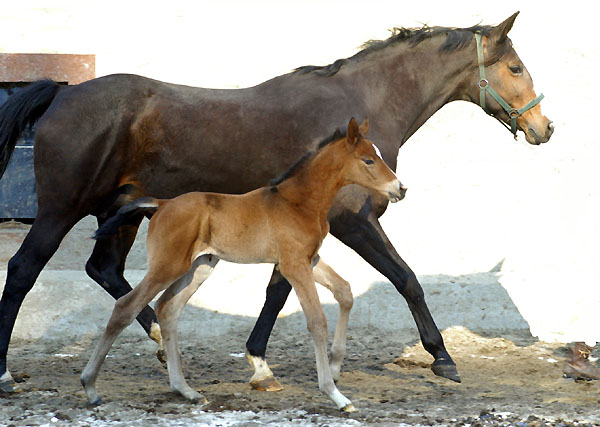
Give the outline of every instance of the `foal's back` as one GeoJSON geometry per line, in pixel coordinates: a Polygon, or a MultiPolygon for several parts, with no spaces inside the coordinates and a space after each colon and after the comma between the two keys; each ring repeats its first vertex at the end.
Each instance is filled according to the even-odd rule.
{"type": "Polygon", "coordinates": [[[212,254],[227,261],[238,263],[276,263],[278,259],[276,243],[269,226],[269,219],[280,203],[278,195],[267,188],[261,188],[251,192],[239,195],[197,192],[187,193],[172,199],[157,201],[159,209],[150,222],[148,233],[148,255],[151,266],[158,261],[162,269],[165,263],[170,263],[175,259],[184,261],[188,269],[194,259],[203,254],[212,254]]]}

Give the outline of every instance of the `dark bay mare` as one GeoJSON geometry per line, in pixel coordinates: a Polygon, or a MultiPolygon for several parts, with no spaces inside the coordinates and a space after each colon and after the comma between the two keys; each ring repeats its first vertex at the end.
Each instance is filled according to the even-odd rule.
{"type": "MultiPolygon", "coordinates": [[[[17,138],[27,124],[37,120],[34,162],[38,201],[38,214],[20,249],[9,261],[6,282],[0,302],[0,389],[10,392],[19,390],[6,367],[6,358],[12,330],[23,300],[68,231],[84,216],[95,215],[100,225],[121,206],[142,195],[168,199],[189,191],[243,193],[258,188],[286,169],[300,155],[314,148],[319,140],[333,128],[343,126],[349,117],[370,118],[370,138],[377,141],[384,161],[394,170],[399,147],[435,112],[450,101],[465,100],[479,104],[484,97],[486,111],[508,125],[512,114],[517,130],[523,131],[529,144],[548,142],[554,126],[531,101],[537,99],[530,75],[513,48],[507,35],[516,17],[516,13],[498,26],[477,26],[463,29],[445,28],[397,29],[388,40],[369,42],[358,54],[323,67],[303,67],[248,89],[218,90],[179,86],[132,75],[111,75],[66,88],[51,81],[40,81],[10,97],[0,110],[0,171],[5,168],[17,138]],[[495,97],[487,96],[487,86],[492,88],[511,109],[507,111],[495,97]],[[475,35],[482,34],[479,56],[475,35]]],[[[437,374],[458,381],[460,377],[424,300],[424,293],[414,273],[397,253],[378,222],[388,203],[384,197],[351,184],[340,191],[329,213],[330,233],[350,247],[390,280],[407,302],[416,323],[424,347],[435,358],[431,368],[437,374]]],[[[125,223],[113,238],[97,242],[85,268],[89,275],[116,299],[132,290],[123,276],[125,260],[142,218],[125,223]]],[[[248,354],[264,360],[268,336],[291,287],[275,269],[267,290],[267,302],[247,344],[248,354]]],[[[156,340],[156,316],[149,306],[136,317],[148,334],[156,340]]]]}

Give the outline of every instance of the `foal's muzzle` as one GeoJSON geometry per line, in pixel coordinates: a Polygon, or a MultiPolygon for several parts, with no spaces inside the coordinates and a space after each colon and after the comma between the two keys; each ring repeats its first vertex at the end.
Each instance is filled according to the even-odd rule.
{"type": "Polygon", "coordinates": [[[407,190],[408,189],[404,186],[398,181],[397,184],[397,188],[395,188],[391,191],[388,192],[388,199],[393,203],[397,202],[403,199],[404,199],[407,190]]]}

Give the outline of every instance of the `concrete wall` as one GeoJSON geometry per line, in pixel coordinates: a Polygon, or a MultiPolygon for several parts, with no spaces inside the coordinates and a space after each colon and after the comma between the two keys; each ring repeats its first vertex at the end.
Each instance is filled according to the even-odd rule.
{"type": "MultiPolygon", "coordinates": [[[[579,8],[538,1],[521,3],[466,1],[447,2],[349,1],[227,2],[103,2],[55,1],[6,6],[0,18],[0,52],[95,53],[97,76],[117,72],[127,72],[190,85],[233,88],[252,85],[305,64],[325,64],[353,54],[364,40],[386,38],[393,26],[445,25],[466,27],[478,23],[497,24],[520,8],[521,12],[510,35],[517,51],[533,76],[537,91],[546,94],[541,110],[556,123],[556,132],[549,143],[541,147],[530,147],[521,136],[517,142],[494,120],[486,116],[478,106],[458,101],[443,108],[412,137],[399,154],[398,174],[410,190],[405,201],[390,208],[381,221],[401,254],[420,276],[458,276],[485,273],[503,261],[498,281],[535,334],[545,339],[573,340],[600,334],[587,326],[599,324],[596,314],[600,296],[597,262],[600,258],[600,196],[597,187],[599,150],[595,120],[600,58],[593,16],[579,8]]],[[[384,279],[332,239],[324,249],[331,264],[365,291],[384,279]]]]}

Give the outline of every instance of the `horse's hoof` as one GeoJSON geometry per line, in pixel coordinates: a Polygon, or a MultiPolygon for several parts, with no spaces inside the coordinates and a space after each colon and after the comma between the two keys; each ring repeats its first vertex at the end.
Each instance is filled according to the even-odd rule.
{"type": "Polygon", "coordinates": [[[342,412],[346,412],[348,413],[355,412],[357,411],[355,407],[351,403],[345,406],[340,409],[342,412]]]}
{"type": "Polygon", "coordinates": [[[461,379],[457,371],[456,366],[452,361],[445,359],[436,359],[431,366],[433,373],[438,376],[443,377],[456,382],[461,383],[461,379]]]}
{"type": "Polygon", "coordinates": [[[250,383],[252,389],[259,391],[277,392],[283,390],[284,388],[275,378],[274,376],[270,376],[259,380],[252,380],[250,383]]]}
{"type": "Polygon", "coordinates": [[[0,384],[0,392],[5,393],[19,393],[23,392],[23,390],[11,377],[9,380],[1,381],[0,384]]]}
{"type": "Polygon", "coordinates": [[[155,354],[159,362],[162,364],[164,368],[167,368],[167,358],[166,351],[163,349],[158,349],[155,354]]]}

